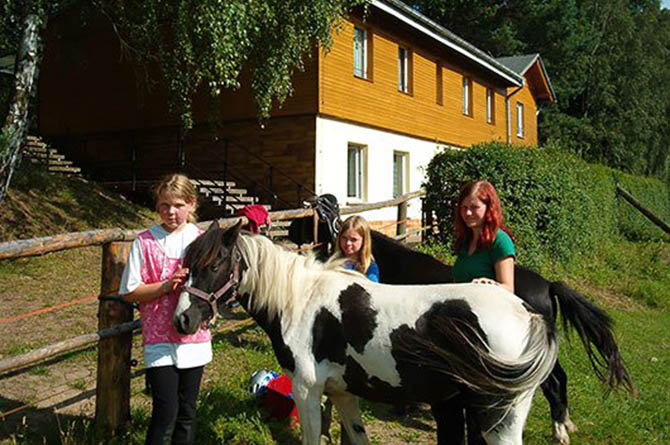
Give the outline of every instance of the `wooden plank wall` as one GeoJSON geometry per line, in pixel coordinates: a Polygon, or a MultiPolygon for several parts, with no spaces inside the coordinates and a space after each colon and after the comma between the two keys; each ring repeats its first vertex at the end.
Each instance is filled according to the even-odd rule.
{"type": "MultiPolygon", "coordinates": [[[[446,53],[436,54],[435,47],[429,48],[419,39],[414,40],[410,33],[396,32],[383,28],[383,21],[373,20],[365,24],[354,19],[344,22],[334,37],[334,45],[329,53],[319,55],[319,112],[325,115],[458,146],[466,146],[483,141],[506,141],[506,119],[504,89],[459,65],[456,59],[449,59],[446,53]],[[367,29],[372,38],[371,81],[353,76],[353,36],[354,22],[367,29]],[[411,48],[413,61],[413,84],[410,95],[397,91],[397,54],[399,45],[411,48]],[[473,116],[465,116],[462,112],[462,79],[464,75],[471,77],[473,84],[473,116]],[[495,88],[495,124],[486,123],[486,90],[489,86],[495,88]],[[437,62],[442,65],[442,83],[443,99],[441,106],[437,99],[437,62]]],[[[527,117],[535,117],[534,100],[526,104],[527,117]]],[[[533,136],[518,142],[526,143],[536,140],[536,131],[533,136]]],[[[533,131],[529,125],[527,134],[533,131]]]]}
{"type": "MultiPolygon", "coordinates": [[[[178,125],[178,118],[169,112],[166,90],[157,67],[149,67],[150,85],[143,83],[143,71],[135,71],[131,62],[121,54],[119,41],[108,21],[103,17],[95,16],[83,25],[77,8],[72,8],[49,23],[39,85],[39,125],[41,134],[46,136],[102,133],[178,125]]],[[[223,90],[220,99],[219,114],[212,113],[205,90],[199,92],[192,103],[195,123],[210,122],[214,117],[225,121],[257,118],[258,113],[250,85],[250,73],[244,70],[240,77],[241,88],[237,90],[223,90]]],[[[317,58],[313,55],[306,62],[306,72],[296,72],[292,81],[297,88],[295,95],[287,99],[281,108],[273,109],[272,116],[315,114],[317,107],[317,58]]]]}

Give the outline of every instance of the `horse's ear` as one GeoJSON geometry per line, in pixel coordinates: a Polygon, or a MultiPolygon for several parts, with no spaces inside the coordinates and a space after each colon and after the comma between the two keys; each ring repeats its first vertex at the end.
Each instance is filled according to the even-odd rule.
{"type": "Polygon", "coordinates": [[[239,219],[237,223],[232,227],[226,231],[224,238],[224,243],[227,245],[233,245],[237,239],[240,233],[242,225],[242,219],[239,219]]]}
{"type": "Polygon", "coordinates": [[[207,230],[207,232],[210,232],[215,230],[220,229],[220,227],[218,222],[219,221],[215,219],[210,225],[207,230]]]}

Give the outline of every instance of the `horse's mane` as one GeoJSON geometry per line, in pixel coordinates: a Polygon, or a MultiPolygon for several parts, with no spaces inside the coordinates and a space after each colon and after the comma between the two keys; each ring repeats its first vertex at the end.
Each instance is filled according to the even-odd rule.
{"type": "Polygon", "coordinates": [[[282,320],[288,326],[294,321],[306,302],[308,297],[326,272],[342,271],[343,261],[337,260],[324,263],[318,261],[314,254],[300,255],[272,242],[264,236],[248,234],[239,235],[237,245],[245,261],[250,267],[245,271],[242,282],[245,287],[242,291],[246,292],[250,295],[249,309],[256,311],[266,309],[270,320],[282,313],[282,320]]]}
{"type": "Polygon", "coordinates": [[[223,230],[208,230],[202,234],[186,248],[183,264],[186,267],[197,270],[202,270],[208,265],[217,259],[223,247],[223,240],[225,233],[223,230]]]}

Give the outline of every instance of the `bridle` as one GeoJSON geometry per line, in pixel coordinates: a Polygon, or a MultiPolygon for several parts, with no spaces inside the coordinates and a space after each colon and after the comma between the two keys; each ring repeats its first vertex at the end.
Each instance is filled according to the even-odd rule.
{"type": "Polygon", "coordinates": [[[227,305],[235,301],[238,295],[238,289],[240,277],[240,265],[242,261],[242,256],[237,248],[233,248],[232,257],[232,269],[228,281],[221,287],[217,291],[208,293],[197,288],[189,286],[183,286],[183,290],[205,301],[210,307],[213,314],[212,319],[216,317],[219,313],[217,306],[218,301],[228,290],[232,288],[232,296],[223,304],[227,305]]]}

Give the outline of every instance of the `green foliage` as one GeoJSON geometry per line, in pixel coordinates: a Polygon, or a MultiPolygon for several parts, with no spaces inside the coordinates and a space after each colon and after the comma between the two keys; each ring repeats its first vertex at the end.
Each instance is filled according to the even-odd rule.
{"type": "Polygon", "coordinates": [[[463,151],[447,150],[435,156],[428,167],[426,187],[428,204],[437,214],[443,242],[451,244],[453,212],[460,188],[467,181],[481,179],[489,180],[498,190],[507,222],[516,238],[520,262],[535,267],[548,263],[569,261],[573,257],[589,251],[599,244],[623,234],[638,239],[659,239],[664,235],[649,222],[636,215],[622,203],[615,197],[615,182],[625,182],[639,195],[654,195],[653,200],[647,199],[647,204],[663,218],[670,221],[670,206],[667,187],[657,180],[626,175],[606,167],[588,164],[576,157],[554,147],[544,149],[517,147],[496,143],[478,145],[463,151]]]}
{"type": "Polygon", "coordinates": [[[172,111],[180,117],[185,128],[192,127],[191,101],[198,90],[205,91],[213,98],[217,98],[222,90],[228,88],[239,88],[241,71],[248,68],[259,112],[262,117],[268,117],[274,102],[281,104],[292,92],[291,79],[295,70],[304,70],[304,58],[310,56],[318,45],[328,48],[331,43],[331,30],[350,9],[365,2],[365,0],[262,1],[234,0],[206,0],[176,1],[150,0],[139,2],[128,2],[120,0],[98,0],[95,4],[114,22],[122,42],[129,55],[142,65],[158,64],[168,90],[172,111]]]}
{"type": "Polygon", "coordinates": [[[670,179],[670,120],[666,119],[670,111],[670,29],[670,10],[660,8],[659,2],[654,0],[614,0],[605,2],[597,0],[575,0],[463,1],[418,0],[410,2],[419,10],[472,43],[495,56],[540,53],[558,98],[557,102],[543,105],[539,129],[541,142],[554,142],[592,162],[598,162],[626,171],[670,179]]]}
{"type": "MultiPolygon", "coordinates": [[[[668,186],[655,179],[614,172],[615,181],[623,188],[631,194],[644,206],[652,211],[664,221],[670,225],[670,203],[668,186]]],[[[664,232],[658,226],[654,225],[635,208],[623,199],[618,199],[616,203],[618,223],[621,231],[628,239],[639,240],[656,239],[662,236],[664,232]]]]}

